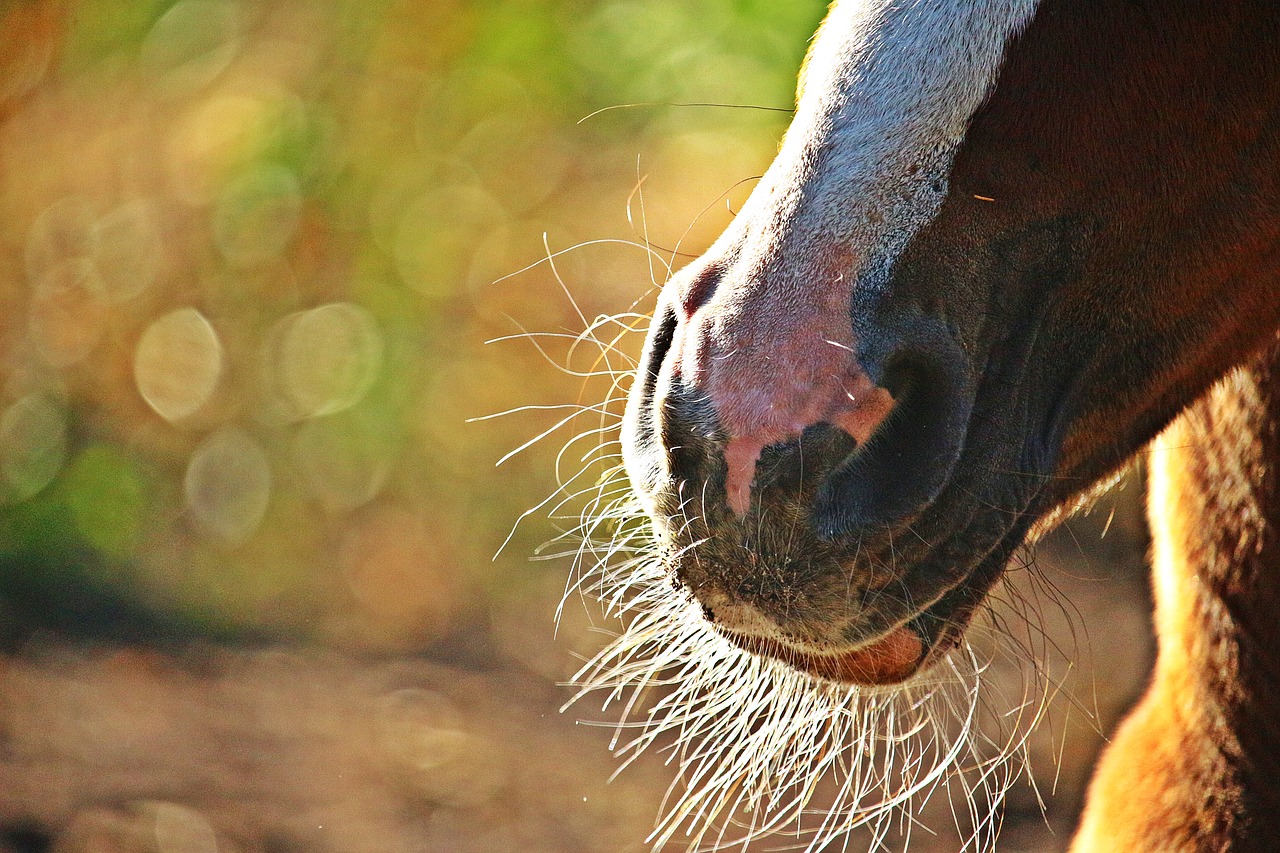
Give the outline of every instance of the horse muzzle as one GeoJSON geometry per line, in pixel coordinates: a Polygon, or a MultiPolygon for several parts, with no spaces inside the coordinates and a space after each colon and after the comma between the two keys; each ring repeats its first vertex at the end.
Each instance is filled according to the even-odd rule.
{"type": "Polygon", "coordinates": [[[973,367],[948,323],[894,297],[887,289],[842,285],[838,271],[803,283],[766,264],[718,263],[704,258],[672,280],[660,299],[624,421],[623,442],[628,474],[652,521],[670,572],[698,598],[708,619],[721,634],[752,653],[779,659],[820,678],[864,684],[893,683],[913,674],[947,634],[920,617],[958,581],[947,572],[916,572],[914,555],[929,548],[912,527],[946,487],[962,451],[974,401],[973,367]]]}

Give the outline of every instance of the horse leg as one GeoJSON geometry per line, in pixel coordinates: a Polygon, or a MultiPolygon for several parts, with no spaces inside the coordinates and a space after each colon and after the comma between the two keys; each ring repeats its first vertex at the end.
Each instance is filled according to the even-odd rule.
{"type": "Polygon", "coordinates": [[[1275,725],[1280,708],[1280,421],[1280,344],[1272,344],[1248,366],[1226,377],[1181,416],[1156,442],[1151,461],[1150,517],[1154,539],[1154,578],[1159,654],[1148,693],[1120,729],[1100,763],[1072,851],[1260,851],[1280,848],[1280,729],[1275,725]]]}

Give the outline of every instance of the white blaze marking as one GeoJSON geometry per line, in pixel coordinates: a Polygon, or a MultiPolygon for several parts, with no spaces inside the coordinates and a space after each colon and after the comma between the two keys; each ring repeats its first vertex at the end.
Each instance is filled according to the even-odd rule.
{"type": "Polygon", "coordinates": [[[849,0],[836,4],[817,36],[794,121],[779,154],[737,218],[708,254],[724,267],[719,285],[706,305],[690,308],[672,346],[676,356],[670,367],[709,396],[729,441],[727,499],[738,516],[746,513],[755,462],[761,447],[796,437],[811,423],[831,422],[863,441],[889,413],[892,402],[858,365],[848,314],[854,290],[876,289],[912,236],[937,213],[945,194],[951,164],[972,117],[994,83],[1008,41],[1029,19],[1037,0],[994,0],[990,2],[849,0]]]}
{"type": "Polygon", "coordinates": [[[793,230],[853,241],[859,249],[901,247],[935,212],[942,195],[931,191],[930,184],[944,180],[971,119],[995,81],[1009,39],[1026,25],[1039,0],[917,0],[847,0],[836,4],[816,37],[795,119],[764,184],[796,187],[799,177],[807,189],[793,217],[793,230]]]}

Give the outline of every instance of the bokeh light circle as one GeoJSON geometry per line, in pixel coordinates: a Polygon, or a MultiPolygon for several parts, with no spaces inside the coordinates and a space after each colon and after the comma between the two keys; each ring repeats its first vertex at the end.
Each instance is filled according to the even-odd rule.
{"type": "Polygon", "coordinates": [[[206,404],[213,394],[223,370],[223,351],[217,333],[204,315],[194,308],[185,308],[171,312],[153,322],[142,335],[135,352],[134,367],[135,380],[139,391],[148,404],[166,420],[175,421],[191,416],[206,404]]]}
{"type": "Polygon", "coordinates": [[[184,493],[194,521],[200,529],[230,544],[239,544],[251,537],[262,521],[270,499],[271,485],[270,462],[265,452],[253,438],[238,428],[230,427],[210,435],[193,453],[184,478],[184,493]]]}
{"type": "Polygon", "coordinates": [[[230,264],[239,267],[246,267],[276,258],[284,251],[297,230],[301,207],[301,192],[297,179],[291,171],[282,167],[268,165],[253,170],[229,183],[218,202],[213,221],[214,238],[219,249],[230,264]]]}
{"type": "Polygon", "coordinates": [[[383,489],[398,455],[387,434],[387,426],[362,413],[359,408],[328,417],[311,419],[300,427],[294,445],[294,461],[315,493],[331,508],[347,511],[368,503],[383,489]]]}
{"type": "Polygon", "coordinates": [[[162,249],[158,217],[154,203],[138,199],[121,204],[96,221],[93,227],[93,264],[96,274],[91,280],[98,296],[108,303],[123,302],[139,296],[156,281],[160,268],[162,249]]]}
{"type": "Polygon", "coordinates": [[[239,46],[240,25],[237,4],[223,0],[182,0],[171,7],[155,24],[141,46],[141,64],[161,80],[167,89],[179,93],[209,83],[227,67],[235,56],[239,46]]]}
{"type": "Polygon", "coordinates": [[[267,385],[274,397],[297,420],[336,413],[349,408],[362,399],[376,378],[382,365],[383,337],[370,312],[350,302],[328,304],[291,314],[279,321],[268,338],[265,365],[267,385]]]}
{"type": "Polygon", "coordinates": [[[65,462],[68,448],[67,425],[62,407],[43,394],[32,394],[18,400],[0,415],[0,473],[3,477],[5,487],[0,494],[12,501],[24,500],[42,491],[58,474],[65,462]]]}
{"type": "Polygon", "coordinates": [[[48,365],[63,368],[82,362],[94,351],[105,331],[107,318],[104,305],[97,295],[100,288],[96,271],[92,264],[84,258],[72,258],[60,263],[49,266],[33,287],[29,310],[28,326],[33,346],[48,365]]]}
{"type": "Polygon", "coordinates": [[[32,283],[42,281],[51,267],[78,259],[91,260],[94,253],[93,239],[96,216],[90,203],[77,195],[67,195],[46,207],[36,218],[28,232],[24,251],[27,276],[32,283]]]}

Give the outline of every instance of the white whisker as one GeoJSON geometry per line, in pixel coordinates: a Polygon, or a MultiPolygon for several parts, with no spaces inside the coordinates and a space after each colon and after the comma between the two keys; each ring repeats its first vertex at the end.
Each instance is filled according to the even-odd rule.
{"type": "MultiPolygon", "coordinates": [[[[681,500],[667,542],[659,542],[629,483],[621,458],[621,413],[636,361],[620,343],[642,326],[636,313],[587,320],[560,280],[586,328],[582,333],[542,336],[569,341],[569,362],[583,345],[596,363],[587,371],[563,370],[590,379],[607,376],[608,391],[602,403],[524,406],[476,420],[530,412],[566,412],[565,417],[503,457],[504,461],[562,428],[573,431],[554,456],[558,489],[518,519],[506,542],[529,514],[543,513],[565,528],[535,556],[572,561],[555,621],[572,596],[592,597],[618,630],[611,643],[584,663],[571,682],[574,691],[565,708],[591,701],[612,719],[610,745],[622,771],[646,753],[658,753],[675,773],[648,843],[656,850],[673,844],[689,850],[743,849],[765,836],[805,853],[848,848],[859,829],[859,849],[885,850],[895,838],[904,844],[922,825],[919,811],[935,796],[948,798],[967,851],[988,850],[1000,831],[1000,805],[1015,781],[1029,776],[1027,739],[1062,687],[1033,659],[1048,640],[1041,631],[1014,638],[995,615],[970,631],[971,640],[904,687],[863,688],[817,680],[774,660],[748,654],[721,636],[705,621],[700,604],[670,578],[667,566],[685,552],[696,559],[705,541],[693,532],[705,527],[706,486],[681,500]],[[995,661],[1023,668],[1023,691],[1009,698],[984,694],[996,680],[987,673],[995,661]]],[[[511,338],[527,338],[546,355],[535,335],[525,333],[511,338]]],[[[782,530],[787,551],[794,531],[782,530]]]]}

